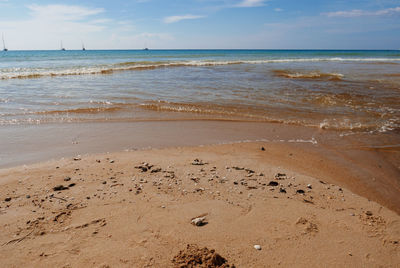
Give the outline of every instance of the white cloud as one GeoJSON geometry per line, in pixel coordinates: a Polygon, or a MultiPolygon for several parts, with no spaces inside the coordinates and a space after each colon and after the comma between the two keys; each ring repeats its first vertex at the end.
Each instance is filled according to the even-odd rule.
{"type": "Polygon", "coordinates": [[[143,47],[143,38],[156,44],[166,42],[172,39],[171,35],[160,33],[152,33],[140,34],[132,22],[127,20],[117,20],[109,18],[105,16],[106,11],[102,8],[92,8],[84,6],[74,5],[30,5],[26,7],[30,16],[23,19],[7,20],[0,18],[0,27],[6,38],[7,45],[10,50],[27,49],[59,49],[61,39],[66,49],[80,49],[82,39],[88,49],[127,48],[139,48],[143,47]]]}
{"type": "Polygon", "coordinates": [[[54,48],[56,43],[58,44],[61,39],[68,41],[67,40],[75,39],[79,40],[87,35],[91,33],[98,33],[105,29],[105,19],[97,18],[90,20],[93,16],[104,12],[104,9],[98,8],[89,8],[81,6],[67,5],[31,5],[27,6],[31,18],[19,20],[10,20],[2,21],[0,18],[0,24],[7,34],[10,48],[15,49],[47,49],[54,48]]]}
{"type": "Polygon", "coordinates": [[[98,8],[93,9],[80,6],[66,5],[39,5],[33,4],[35,5],[29,5],[28,7],[31,11],[32,16],[40,19],[45,18],[45,19],[64,20],[80,20],[92,15],[95,15],[104,12],[104,9],[98,8]]]}
{"type": "Polygon", "coordinates": [[[390,8],[373,11],[360,10],[358,9],[347,11],[339,11],[326,13],[322,14],[325,15],[329,17],[352,17],[371,16],[376,16],[391,15],[396,13],[400,13],[400,7],[393,7],[395,8],[390,8]]]}
{"type": "Polygon", "coordinates": [[[278,12],[282,12],[284,10],[280,8],[275,8],[274,11],[278,12]]]}
{"type": "Polygon", "coordinates": [[[206,16],[196,15],[186,14],[188,15],[174,16],[165,17],[163,21],[165,22],[163,23],[173,23],[178,22],[183,20],[198,19],[203,18],[206,16]]]}
{"type": "Polygon", "coordinates": [[[243,0],[243,1],[236,5],[236,7],[254,7],[263,6],[265,4],[266,0],[243,0]]]}

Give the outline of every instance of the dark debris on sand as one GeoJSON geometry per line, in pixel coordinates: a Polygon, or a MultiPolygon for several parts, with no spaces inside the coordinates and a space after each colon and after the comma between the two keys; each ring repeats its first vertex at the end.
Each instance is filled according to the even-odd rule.
{"type": "Polygon", "coordinates": [[[189,268],[193,267],[204,268],[212,268],[216,267],[227,268],[234,268],[234,265],[229,265],[227,260],[214,251],[213,249],[211,250],[205,247],[200,249],[197,245],[192,245],[188,244],[185,250],[181,250],[172,260],[172,262],[176,268],[189,268]]]}

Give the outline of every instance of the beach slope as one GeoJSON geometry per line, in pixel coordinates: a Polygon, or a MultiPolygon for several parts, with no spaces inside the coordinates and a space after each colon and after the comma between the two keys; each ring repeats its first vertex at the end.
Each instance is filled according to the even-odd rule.
{"type": "Polygon", "coordinates": [[[107,154],[86,155],[0,170],[0,247],[0,267],[180,267],[207,259],[213,267],[318,267],[396,267],[400,262],[400,216],[395,212],[339,186],[332,184],[320,177],[314,178],[291,168],[268,161],[268,149],[264,143],[238,143],[232,144],[145,150],[107,154]]]}

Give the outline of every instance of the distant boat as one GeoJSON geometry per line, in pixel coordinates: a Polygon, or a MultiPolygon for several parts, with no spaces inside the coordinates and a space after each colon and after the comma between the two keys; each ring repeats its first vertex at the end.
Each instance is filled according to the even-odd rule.
{"type": "Polygon", "coordinates": [[[150,49],[146,47],[146,48],[143,49],[146,51],[148,51],[150,49]]]}
{"type": "Polygon", "coordinates": [[[61,40],[61,51],[65,51],[65,47],[64,49],[63,44],[61,40]]]}
{"type": "Polygon", "coordinates": [[[8,51],[8,50],[5,45],[4,34],[2,34],[3,47],[3,51],[6,51],[4,52],[8,51]]]}
{"type": "Polygon", "coordinates": [[[86,49],[83,42],[82,43],[82,50],[85,51],[86,49]]]}

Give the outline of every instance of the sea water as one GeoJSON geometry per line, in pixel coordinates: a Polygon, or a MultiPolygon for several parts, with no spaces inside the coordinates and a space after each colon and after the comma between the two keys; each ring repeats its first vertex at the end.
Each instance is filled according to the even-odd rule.
{"type": "Polygon", "coordinates": [[[0,52],[0,125],[111,121],[165,120],[176,119],[217,119],[272,122],[310,126],[323,129],[334,129],[346,132],[397,132],[400,127],[400,51],[333,50],[120,50],[88,50],[84,51],[16,51],[0,52]]]}

